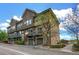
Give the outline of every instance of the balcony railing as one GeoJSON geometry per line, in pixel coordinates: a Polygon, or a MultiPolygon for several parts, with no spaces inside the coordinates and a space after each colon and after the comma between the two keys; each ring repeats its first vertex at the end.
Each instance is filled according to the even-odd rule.
{"type": "Polygon", "coordinates": [[[20,26],[15,28],[18,30],[21,30],[22,28],[22,26],[20,26]]]}
{"type": "Polygon", "coordinates": [[[8,29],[7,31],[8,33],[15,32],[17,30],[15,29],[8,29]]]}
{"type": "Polygon", "coordinates": [[[17,33],[17,37],[21,37],[22,35],[23,34],[17,33]]]}
{"type": "Polygon", "coordinates": [[[9,34],[9,38],[14,38],[23,36],[21,34],[16,32],[16,33],[9,34]]]}
{"type": "Polygon", "coordinates": [[[18,35],[15,33],[11,33],[13,34],[9,34],[9,38],[14,38],[18,35]]]}

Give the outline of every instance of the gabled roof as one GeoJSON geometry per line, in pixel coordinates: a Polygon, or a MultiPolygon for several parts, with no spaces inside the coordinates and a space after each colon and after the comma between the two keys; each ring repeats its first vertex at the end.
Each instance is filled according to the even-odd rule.
{"type": "Polygon", "coordinates": [[[26,8],[22,16],[22,19],[26,13],[26,11],[29,11],[34,13],[37,14],[35,11],[30,9],[26,8]]]}
{"type": "Polygon", "coordinates": [[[42,14],[49,12],[51,12],[51,14],[55,19],[55,20],[59,25],[59,22],[56,16],[52,10],[53,9],[49,8],[45,10],[38,14],[36,17],[42,14]]]}
{"type": "Polygon", "coordinates": [[[13,22],[15,24],[19,21],[12,18],[10,24],[11,25],[13,25],[13,22]]]}

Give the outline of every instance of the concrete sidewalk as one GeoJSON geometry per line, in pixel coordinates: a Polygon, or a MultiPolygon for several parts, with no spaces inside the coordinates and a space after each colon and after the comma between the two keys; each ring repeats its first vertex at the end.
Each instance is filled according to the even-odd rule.
{"type": "Polygon", "coordinates": [[[73,46],[71,45],[67,45],[66,47],[62,48],[50,48],[47,46],[36,46],[35,48],[46,50],[53,51],[58,51],[70,53],[79,55],[79,52],[73,52],[71,48],[73,46]],[[67,48],[68,48],[68,49],[67,50],[67,48]]]}
{"type": "Polygon", "coordinates": [[[61,50],[61,48],[57,49],[59,48],[51,48],[47,46],[35,46],[35,48],[47,50],[52,50],[50,51],[54,50],[58,50],[56,51],[61,50]]]}

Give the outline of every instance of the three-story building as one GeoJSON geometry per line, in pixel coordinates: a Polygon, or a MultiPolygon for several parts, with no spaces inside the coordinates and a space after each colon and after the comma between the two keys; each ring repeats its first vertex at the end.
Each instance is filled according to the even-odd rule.
{"type": "Polygon", "coordinates": [[[35,45],[33,44],[38,45],[50,45],[57,44],[59,41],[60,40],[59,35],[59,23],[56,17],[56,16],[50,8],[40,13],[36,13],[35,11],[28,9],[25,10],[23,14],[22,19],[23,20],[19,21],[12,20],[9,27],[7,28],[9,37],[8,37],[10,42],[15,42],[17,40],[21,40],[19,39],[26,41],[24,42],[28,45],[35,45]]]}

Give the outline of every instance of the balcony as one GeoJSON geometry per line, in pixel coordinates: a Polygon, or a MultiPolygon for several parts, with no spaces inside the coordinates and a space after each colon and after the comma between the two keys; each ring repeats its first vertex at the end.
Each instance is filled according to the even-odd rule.
{"type": "Polygon", "coordinates": [[[33,35],[38,36],[42,35],[43,34],[42,29],[40,29],[36,28],[33,32],[33,35]]]}
{"type": "Polygon", "coordinates": [[[17,37],[21,37],[22,35],[23,34],[17,33],[17,37]]]}
{"type": "Polygon", "coordinates": [[[36,32],[35,34],[36,36],[40,36],[44,33],[40,32],[36,32]]]}
{"type": "Polygon", "coordinates": [[[10,33],[15,32],[17,30],[15,29],[8,29],[7,32],[10,33]]]}
{"type": "Polygon", "coordinates": [[[21,30],[23,25],[22,24],[22,23],[18,24],[17,23],[16,30],[21,30]]]}
{"type": "Polygon", "coordinates": [[[28,25],[24,24],[22,25],[22,29],[28,29],[34,26],[33,25],[33,24],[28,25]]]}
{"type": "Polygon", "coordinates": [[[21,30],[22,29],[21,25],[20,27],[17,27],[17,30],[21,30]]]}
{"type": "Polygon", "coordinates": [[[9,38],[15,38],[23,36],[19,33],[17,32],[13,32],[15,33],[9,34],[9,38]]]}
{"type": "Polygon", "coordinates": [[[17,34],[15,33],[11,33],[13,34],[9,34],[9,38],[16,38],[17,34]]]}

